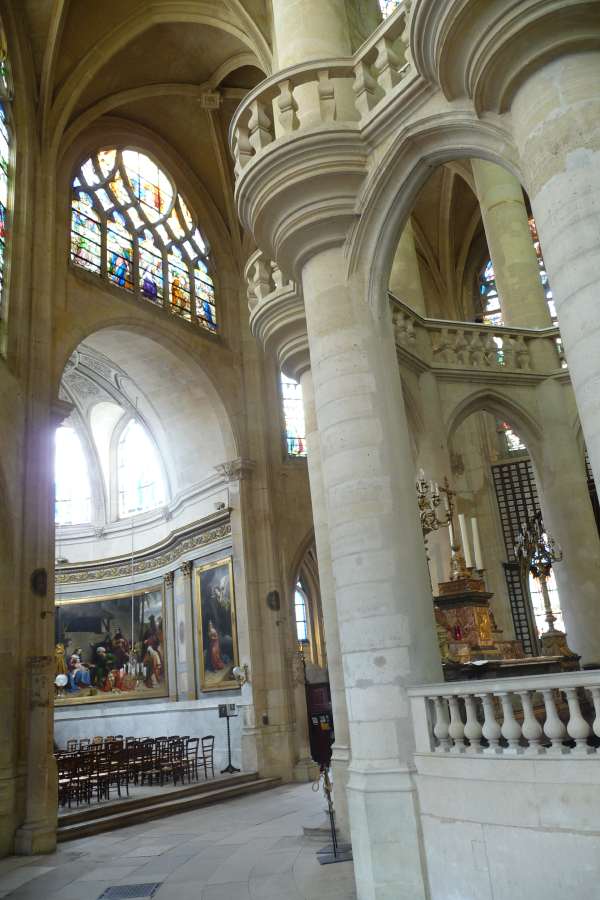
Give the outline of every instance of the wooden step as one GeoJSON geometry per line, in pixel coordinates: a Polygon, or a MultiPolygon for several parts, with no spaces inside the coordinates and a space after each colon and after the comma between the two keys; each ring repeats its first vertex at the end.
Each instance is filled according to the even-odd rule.
{"type": "MultiPolygon", "coordinates": [[[[228,787],[253,782],[258,779],[258,773],[254,772],[229,776],[228,778],[212,779],[187,785],[178,789],[163,789],[157,788],[155,794],[146,793],[141,796],[128,798],[123,793],[124,799],[114,799],[109,802],[87,806],[80,806],[72,809],[62,808],[58,817],[58,826],[61,827],[77,823],[85,822],[146,807],[149,803],[153,806],[160,803],[185,799],[216,790],[222,787],[228,787]]],[[[131,790],[135,791],[136,787],[130,786],[131,790]]]]}
{"type": "Polygon", "coordinates": [[[155,799],[148,796],[130,801],[123,801],[110,807],[86,808],[85,821],[78,811],[76,822],[67,814],[59,818],[57,841],[62,842],[114,830],[132,825],[189,811],[237,797],[260,792],[279,786],[282,782],[280,778],[259,778],[255,773],[247,776],[237,776],[234,783],[220,781],[208,783],[209,789],[204,785],[198,785],[200,790],[189,789],[181,791],[185,796],[175,798],[169,793],[155,799]],[[90,816],[91,810],[102,815],[90,816]],[[126,808],[132,802],[135,806],[126,808]]]}

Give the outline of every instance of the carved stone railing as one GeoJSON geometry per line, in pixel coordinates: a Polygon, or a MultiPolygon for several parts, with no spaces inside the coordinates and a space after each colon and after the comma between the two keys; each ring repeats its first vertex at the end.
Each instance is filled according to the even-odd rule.
{"type": "Polygon", "coordinates": [[[413,357],[417,365],[425,364],[438,369],[474,370],[480,372],[546,374],[564,369],[566,365],[558,342],[559,332],[557,328],[534,329],[516,328],[424,318],[396,298],[390,295],[395,336],[398,351],[409,359],[413,357]]]}
{"type": "Polygon", "coordinates": [[[428,685],[409,689],[417,753],[504,756],[590,756],[600,759],[597,747],[600,737],[600,671],[593,671],[428,685]]]}
{"type": "Polygon", "coordinates": [[[284,139],[292,133],[336,122],[342,122],[362,126],[400,86],[410,71],[406,30],[406,1],[383,22],[352,57],[321,60],[289,67],[264,80],[246,96],[236,111],[230,126],[230,144],[235,161],[236,178],[250,161],[271,144],[284,139]]]}

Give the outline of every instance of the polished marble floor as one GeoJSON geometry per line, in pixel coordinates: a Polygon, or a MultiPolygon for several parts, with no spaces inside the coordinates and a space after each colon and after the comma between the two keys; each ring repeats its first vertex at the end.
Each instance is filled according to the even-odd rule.
{"type": "Polygon", "coordinates": [[[355,900],[352,862],[321,867],[314,853],[324,842],[303,836],[303,826],[316,827],[324,822],[324,802],[321,795],[313,792],[310,785],[287,785],[264,793],[232,800],[210,807],[108,833],[61,844],[54,855],[29,858],[13,857],[0,861],[0,896],[25,900],[98,900],[107,888],[120,885],[161,883],[152,900],[355,900]]]}

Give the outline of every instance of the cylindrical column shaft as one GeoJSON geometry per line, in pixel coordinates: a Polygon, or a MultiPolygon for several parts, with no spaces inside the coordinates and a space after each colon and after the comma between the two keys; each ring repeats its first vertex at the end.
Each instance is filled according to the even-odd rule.
{"type": "Polygon", "coordinates": [[[395,896],[425,897],[420,830],[412,775],[414,738],[406,687],[413,683],[440,680],[441,672],[422,536],[415,502],[413,466],[391,325],[386,318],[379,324],[359,291],[354,297],[347,281],[342,250],[336,246],[314,256],[305,263],[302,277],[321,452],[352,751],[348,795],[358,897],[380,898],[395,896]]]}
{"type": "Polygon", "coordinates": [[[278,65],[279,69],[312,60],[338,56],[349,56],[351,52],[350,36],[345,0],[273,0],[273,18],[278,65]]]}
{"type": "Polygon", "coordinates": [[[389,289],[396,297],[404,302],[420,315],[426,316],[426,308],[412,224],[409,219],[401,235],[393,261],[389,284],[389,289]]]}
{"type": "Polygon", "coordinates": [[[584,463],[562,395],[566,388],[549,378],[538,388],[544,439],[541,448],[541,459],[535,460],[545,524],[554,538],[562,547],[564,558],[554,566],[560,601],[570,648],[581,655],[584,665],[600,661],[600,606],[598,602],[598,585],[600,581],[600,542],[587,487],[584,463]]]}
{"type": "Polygon", "coordinates": [[[600,270],[600,95],[600,52],[591,52],[565,56],[536,71],[519,89],[512,104],[513,127],[524,178],[536,220],[559,319],[560,327],[587,447],[596,480],[600,484],[600,305],[598,301],[598,274],[600,270]]]}
{"type": "Polygon", "coordinates": [[[350,832],[346,789],[348,778],[348,768],[350,756],[350,743],[347,711],[335,592],[335,585],[333,576],[326,501],[321,458],[320,441],[316,417],[314,394],[311,371],[306,369],[301,378],[310,487],[318,564],[329,677],[335,733],[332,761],[336,823],[342,840],[348,840],[350,832]]]}
{"type": "Polygon", "coordinates": [[[528,217],[521,185],[516,177],[503,167],[481,159],[472,159],[472,167],[489,250],[492,261],[504,324],[509,326],[538,328],[551,326],[552,322],[540,277],[537,259],[528,222],[528,217]]]}

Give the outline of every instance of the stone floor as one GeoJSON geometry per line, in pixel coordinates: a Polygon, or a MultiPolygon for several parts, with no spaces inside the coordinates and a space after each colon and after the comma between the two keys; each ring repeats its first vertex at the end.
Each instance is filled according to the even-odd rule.
{"type": "Polygon", "coordinates": [[[54,855],[29,858],[13,857],[0,861],[0,896],[25,900],[97,900],[110,886],[161,883],[152,900],[356,900],[351,862],[320,866],[314,853],[324,842],[303,836],[303,826],[316,827],[324,821],[324,802],[322,796],[313,792],[310,785],[285,785],[264,793],[232,800],[210,807],[108,833],[61,844],[54,855]]]}

